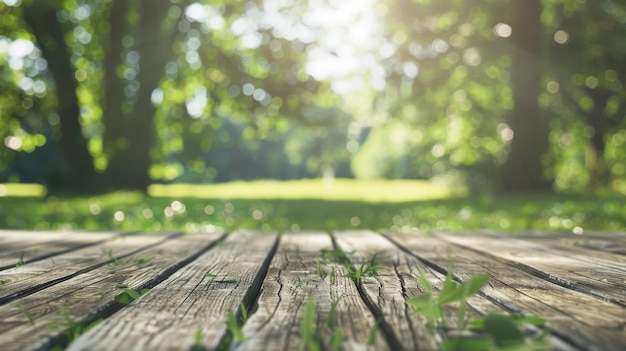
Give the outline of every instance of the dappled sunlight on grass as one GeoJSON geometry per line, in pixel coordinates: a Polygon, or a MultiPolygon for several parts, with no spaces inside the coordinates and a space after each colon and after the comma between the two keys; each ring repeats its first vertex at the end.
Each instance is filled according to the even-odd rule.
{"type": "Polygon", "coordinates": [[[304,199],[339,200],[375,202],[403,202],[421,200],[446,198],[451,196],[455,193],[445,186],[426,181],[414,180],[360,180],[338,179],[325,181],[321,179],[307,179],[295,181],[274,181],[270,180],[200,185],[179,184],[169,185],[152,185],[147,192],[153,197],[178,197],[224,199],[289,199],[293,200],[304,199]]]}
{"type": "MultiPolygon", "coordinates": [[[[579,234],[595,230],[608,231],[626,231],[626,208],[622,195],[571,195],[559,194],[537,195],[488,195],[404,201],[389,197],[387,202],[344,200],[336,198],[300,198],[294,194],[292,199],[284,198],[265,199],[257,193],[245,198],[241,190],[232,198],[212,197],[206,193],[207,198],[179,196],[153,197],[133,192],[122,192],[90,197],[0,198],[0,228],[55,230],[121,230],[207,232],[230,231],[241,228],[265,231],[278,231],[362,229],[385,230],[404,232],[431,232],[435,230],[452,230],[456,231],[487,230],[510,232],[528,230],[559,231],[579,234]]],[[[386,187],[380,182],[378,192],[393,195],[393,186],[386,187]]],[[[352,198],[372,195],[372,190],[363,189],[352,198]]],[[[409,194],[413,189],[405,189],[409,194]]],[[[355,191],[362,189],[354,186],[355,191]]]]}

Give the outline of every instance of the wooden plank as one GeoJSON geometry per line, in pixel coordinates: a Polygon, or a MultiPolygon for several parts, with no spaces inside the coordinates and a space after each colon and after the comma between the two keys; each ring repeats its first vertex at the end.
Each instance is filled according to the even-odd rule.
{"type": "MultiPolygon", "coordinates": [[[[405,299],[423,294],[425,290],[417,277],[422,273],[433,285],[435,289],[440,290],[445,279],[445,275],[424,264],[414,257],[401,251],[392,243],[381,235],[368,231],[335,232],[336,243],[346,252],[354,250],[356,254],[348,256],[354,265],[359,266],[376,255],[375,262],[382,267],[377,276],[363,279],[362,287],[370,304],[375,305],[377,310],[384,316],[389,329],[395,335],[400,345],[394,349],[402,348],[406,350],[433,349],[442,341],[443,335],[436,335],[435,339],[429,338],[429,333],[426,327],[426,321],[423,317],[415,315],[412,307],[406,304],[405,299]]],[[[490,301],[480,296],[475,296],[468,299],[467,314],[468,318],[477,318],[483,314],[501,309],[490,301]]],[[[446,319],[454,327],[456,319],[456,309],[445,307],[446,319]]]]}
{"type": "Polygon", "coordinates": [[[192,234],[183,236],[171,237],[153,247],[126,257],[126,263],[121,265],[102,266],[86,274],[80,275],[43,290],[0,307],[0,344],[5,351],[30,350],[49,348],[59,341],[62,330],[50,330],[49,326],[66,322],[60,313],[65,312],[72,321],[91,320],[108,315],[121,307],[113,298],[123,290],[122,286],[138,291],[144,288],[150,288],[164,280],[175,271],[210,248],[220,236],[216,234],[192,234]],[[29,314],[35,323],[30,324],[26,316],[17,307],[19,306],[29,314]]]}
{"type": "MultiPolygon", "coordinates": [[[[320,249],[332,249],[332,242],[328,234],[311,232],[296,233],[282,236],[279,248],[270,266],[267,277],[263,283],[256,310],[245,324],[243,329],[245,341],[235,347],[239,350],[296,350],[303,346],[301,327],[304,309],[310,297],[315,305],[317,332],[323,343],[322,349],[330,350],[330,337],[340,326],[343,330],[343,344],[346,350],[367,350],[369,333],[375,325],[375,319],[364,303],[353,281],[349,278],[343,265],[329,262],[321,267],[328,273],[323,280],[317,270],[317,262],[321,260],[320,249]],[[332,327],[327,326],[333,303],[335,301],[334,317],[331,321],[332,327]]],[[[378,350],[385,350],[389,349],[379,331],[374,347],[378,350]]]]}
{"type": "Polygon", "coordinates": [[[46,231],[11,230],[0,229],[0,253],[2,253],[13,250],[18,250],[26,248],[32,245],[56,240],[68,236],[70,232],[46,231]]]}
{"type": "Polygon", "coordinates": [[[93,245],[96,245],[123,234],[115,232],[65,232],[61,233],[45,232],[8,232],[4,231],[0,233],[0,238],[3,239],[0,243],[0,270],[12,268],[17,265],[26,264],[55,256],[64,253],[93,245]]]}
{"type": "Polygon", "coordinates": [[[127,256],[145,249],[167,239],[168,235],[148,234],[150,235],[137,235],[118,237],[105,243],[101,246],[92,246],[63,254],[39,261],[5,270],[0,272],[0,279],[4,281],[0,294],[0,305],[43,289],[76,276],[90,271],[106,264],[116,264],[115,259],[122,260],[127,256]]]}
{"type": "Polygon", "coordinates": [[[226,323],[229,311],[236,310],[241,303],[250,307],[255,300],[277,244],[277,235],[240,231],[230,235],[216,248],[205,253],[153,288],[150,292],[107,319],[103,323],[86,333],[69,346],[68,350],[114,350],[191,349],[196,343],[196,335],[202,335],[203,347],[214,350],[226,332],[226,323]],[[207,276],[208,272],[217,276],[207,276]]]}
{"type": "Polygon", "coordinates": [[[592,257],[580,252],[580,250],[560,248],[556,249],[540,244],[505,236],[469,235],[450,235],[441,233],[438,235],[450,242],[468,247],[494,258],[506,261],[520,269],[552,282],[614,303],[622,307],[626,307],[626,263],[613,260],[608,256],[604,257],[592,257]]]}
{"type": "Polygon", "coordinates": [[[491,276],[489,283],[481,291],[484,296],[511,311],[529,315],[536,315],[548,319],[547,325],[554,335],[578,348],[586,350],[610,350],[621,351],[626,343],[626,331],[624,327],[625,310],[615,304],[594,298],[585,294],[568,289],[537,277],[512,265],[492,258],[487,254],[451,244],[434,237],[423,235],[410,235],[391,234],[385,235],[402,248],[431,265],[443,269],[452,261],[454,275],[460,282],[478,274],[487,274],[491,276]]]}
{"type": "Polygon", "coordinates": [[[564,247],[586,249],[582,254],[590,257],[597,257],[605,259],[614,260],[622,263],[626,262],[626,238],[621,234],[617,233],[613,235],[605,234],[593,234],[595,233],[580,235],[547,233],[549,234],[533,233],[523,233],[512,236],[515,238],[536,242],[542,245],[547,245],[558,248],[564,247]]]}

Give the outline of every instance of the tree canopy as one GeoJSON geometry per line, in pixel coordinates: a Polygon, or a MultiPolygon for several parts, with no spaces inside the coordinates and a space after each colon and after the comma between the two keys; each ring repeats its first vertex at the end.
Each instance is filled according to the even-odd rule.
{"type": "Polygon", "coordinates": [[[624,186],[626,175],[625,91],[626,5],[616,1],[556,0],[379,0],[355,1],[309,0],[201,1],[179,0],[0,0],[0,140],[0,181],[41,182],[54,191],[98,192],[119,189],[144,189],[153,182],[205,182],[263,178],[289,179],[315,176],[417,178],[444,178],[477,189],[500,189],[510,191],[540,191],[624,186]]]}

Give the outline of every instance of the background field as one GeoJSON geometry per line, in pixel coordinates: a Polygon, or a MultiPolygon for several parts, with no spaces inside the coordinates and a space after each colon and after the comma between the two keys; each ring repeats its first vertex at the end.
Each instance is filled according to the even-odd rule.
{"type": "MultiPolygon", "coordinates": [[[[14,193],[29,194],[28,188],[22,184],[16,191],[12,185],[3,187],[5,196],[0,197],[0,228],[28,229],[125,230],[161,231],[165,230],[204,231],[233,230],[239,228],[249,228],[267,231],[293,231],[311,229],[331,230],[357,228],[362,229],[429,232],[435,230],[493,230],[510,232],[528,230],[563,231],[573,233],[582,233],[592,231],[626,231],[626,208],[622,194],[588,195],[576,194],[498,195],[486,194],[469,196],[453,192],[442,186],[422,181],[372,181],[339,180],[325,184],[321,179],[285,182],[261,181],[195,186],[190,185],[152,186],[147,196],[137,192],[120,192],[97,196],[75,196],[25,197],[7,196],[14,193]]],[[[33,187],[29,193],[41,194],[42,188],[33,187]]]]}

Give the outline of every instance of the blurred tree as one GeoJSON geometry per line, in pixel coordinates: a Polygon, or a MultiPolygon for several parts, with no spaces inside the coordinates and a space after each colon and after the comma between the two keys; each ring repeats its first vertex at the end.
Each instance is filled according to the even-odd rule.
{"type": "Polygon", "coordinates": [[[512,64],[510,68],[511,86],[513,91],[514,109],[508,113],[507,121],[513,133],[510,152],[506,161],[503,165],[503,189],[509,191],[550,191],[552,182],[546,180],[542,163],[542,157],[548,152],[548,123],[539,105],[539,97],[541,89],[542,67],[542,61],[545,56],[542,49],[544,32],[541,21],[542,5],[542,0],[514,0],[512,4],[515,15],[512,20],[512,32],[510,36],[512,64]]]}
{"type": "MultiPolygon", "coordinates": [[[[106,176],[108,186],[117,189],[146,189],[151,182],[149,173],[152,162],[150,154],[154,144],[155,132],[154,116],[157,110],[152,102],[152,93],[157,88],[164,74],[165,65],[173,55],[172,49],[174,36],[177,28],[167,22],[168,11],[172,5],[169,1],[140,0],[138,9],[139,15],[138,25],[135,31],[138,59],[137,89],[133,92],[136,96],[135,103],[127,113],[123,113],[116,107],[104,113],[110,118],[103,128],[112,130],[103,141],[105,149],[110,152],[106,176]]],[[[111,55],[120,54],[121,35],[112,26],[109,39],[111,55]]],[[[120,16],[125,7],[115,0],[111,6],[111,16],[120,16]]],[[[115,95],[106,102],[120,106],[123,100],[116,91],[108,90],[108,93],[115,95]]],[[[118,80],[116,68],[106,74],[115,90],[118,80]]],[[[110,70],[115,67],[114,61],[122,55],[109,59],[110,70]]],[[[119,19],[112,18],[112,25],[123,25],[119,19]]]]}
{"type": "MultiPolygon", "coordinates": [[[[56,83],[56,104],[48,106],[57,113],[66,172],[62,174],[64,190],[99,191],[117,189],[146,189],[153,179],[171,179],[179,174],[167,165],[173,159],[188,165],[202,163],[202,155],[211,148],[211,132],[220,126],[221,116],[249,121],[255,137],[266,138],[280,117],[299,117],[301,108],[309,104],[317,104],[320,97],[329,92],[304,72],[305,47],[313,40],[308,34],[302,39],[278,29],[267,18],[285,10],[285,6],[276,8],[269,15],[253,1],[219,1],[206,5],[201,2],[173,0],[95,1],[60,1],[32,1],[10,6],[0,3],[0,11],[10,13],[12,21],[4,21],[8,28],[19,29],[28,23],[32,37],[46,59],[44,67],[32,75],[44,78],[50,73],[48,84],[56,83]]],[[[13,149],[21,151],[22,136],[10,136],[21,129],[13,125],[4,138],[19,138],[13,149]]],[[[292,4],[289,10],[293,21],[303,5],[292,4]]],[[[21,74],[13,69],[13,75],[21,74]]]]}
{"type": "Polygon", "coordinates": [[[464,171],[470,184],[494,184],[507,191],[545,191],[551,189],[554,178],[564,171],[583,180],[586,170],[572,171],[570,156],[565,157],[561,148],[575,140],[576,158],[585,157],[580,145],[589,142],[586,165],[591,173],[589,185],[606,183],[610,176],[624,176],[623,160],[613,151],[622,139],[620,132],[626,111],[622,78],[626,72],[623,62],[626,46],[622,33],[626,6],[616,1],[595,2],[550,0],[468,1],[397,0],[387,2],[390,15],[386,17],[386,35],[388,39],[379,52],[387,69],[389,87],[381,93],[380,100],[392,101],[388,106],[389,114],[413,124],[417,130],[409,145],[416,156],[412,162],[413,176],[430,177],[448,172],[464,171]],[[588,125],[584,131],[574,133],[578,116],[588,125]],[[605,159],[607,142],[611,148],[611,166],[605,159]]]}
{"type": "Polygon", "coordinates": [[[612,176],[623,176],[623,174],[611,174],[611,167],[606,158],[606,146],[611,143],[615,134],[624,124],[626,113],[624,82],[626,78],[626,65],[623,60],[626,53],[626,39],[623,34],[626,17],[626,4],[615,1],[596,2],[566,1],[550,1],[546,7],[544,25],[551,37],[549,42],[550,58],[547,82],[551,103],[545,107],[561,111],[566,107],[569,113],[581,117],[587,126],[583,138],[588,140],[585,165],[590,174],[588,185],[592,187],[609,185],[612,176]]]}
{"type": "MultiPolygon", "coordinates": [[[[511,19],[515,15],[510,1],[406,0],[389,1],[386,30],[388,41],[379,52],[387,69],[387,87],[382,93],[378,101],[389,101],[388,109],[391,118],[400,118],[412,125],[415,130],[407,141],[412,158],[408,168],[410,177],[423,178],[461,173],[469,185],[480,187],[504,186],[504,166],[509,154],[514,133],[505,116],[513,111],[515,101],[511,73],[512,66],[511,19]]],[[[534,142],[542,133],[536,133],[528,142],[534,142]]]]}
{"type": "Polygon", "coordinates": [[[57,18],[58,5],[53,2],[38,2],[34,1],[25,3],[23,7],[24,20],[31,29],[36,42],[47,62],[48,69],[54,82],[57,101],[57,111],[60,118],[60,128],[61,132],[60,145],[66,172],[55,186],[65,190],[70,188],[80,191],[88,191],[89,184],[94,181],[95,171],[91,157],[87,148],[87,141],[82,132],[79,120],[80,116],[80,108],[77,95],[77,89],[78,85],[74,77],[74,69],[71,63],[71,55],[65,43],[65,37],[72,32],[72,28],[65,24],[59,22],[57,18]]]}

